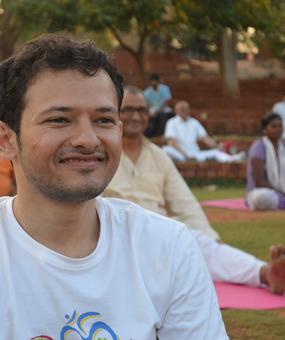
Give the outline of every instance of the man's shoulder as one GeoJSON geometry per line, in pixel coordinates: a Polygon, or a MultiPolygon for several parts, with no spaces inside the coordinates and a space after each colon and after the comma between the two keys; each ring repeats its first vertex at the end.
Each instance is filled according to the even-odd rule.
{"type": "Polygon", "coordinates": [[[169,158],[167,154],[162,150],[163,149],[151,141],[146,138],[144,140],[144,144],[143,144],[145,149],[151,152],[156,156],[160,158],[164,158],[167,159],[169,158]]]}
{"type": "Polygon", "coordinates": [[[285,101],[281,101],[276,103],[273,105],[273,110],[276,108],[285,108],[285,101]]]}
{"type": "Polygon", "coordinates": [[[202,126],[201,122],[197,119],[192,117],[189,117],[189,119],[187,121],[188,124],[191,125],[196,126],[200,126],[198,127],[202,126]]]}
{"type": "Polygon", "coordinates": [[[159,90],[165,92],[169,93],[170,91],[170,87],[168,85],[164,84],[159,84],[159,87],[158,85],[159,90]]]}
{"type": "Polygon", "coordinates": [[[180,118],[179,116],[175,116],[167,120],[167,125],[169,125],[178,124],[180,122],[180,118]]]}
{"type": "Polygon", "coordinates": [[[144,91],[144,95],[147,95],[153,92],[153,88],[151,86],[147,86],[149,87],[146,87],[144,91]]]}
{"type": "Polygon", "coordinates": [[[174,238],[183,230],[188,228],[182,223],[161,215],[141,207],[135,203],[125,200],[113,198],[104,198],[100,197],[96,199],[100,201],[101,208],[104,205],[105,212],[111,219],[114,224],[117,228],[123,229],[127,232],[135,233],[136,235],[140,234],[142,238],[148,237],[157,240],[157,236],[161,239],[166,237],[174,238]]]}
{"type": "MultiPolygon", "coordinates": [[[[6,207],[8,203],[12,200],[12,197],[10,196],[1,196],[0,199],[0,209],[1,209],[6,207]]],[[[1,210],[0,210],[0,214],[1,214],[1,210]]]]}

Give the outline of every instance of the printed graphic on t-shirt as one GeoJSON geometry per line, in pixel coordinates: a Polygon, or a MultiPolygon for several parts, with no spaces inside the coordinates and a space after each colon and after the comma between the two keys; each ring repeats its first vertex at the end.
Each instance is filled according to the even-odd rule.
{"type": "MultiPolygon", "coordinates": [[[[104,322],[100,320],[102,317],[100,313],[94,312],[88,312],[80,315],[75,310],[72,316],[66,315],[67,323],[63,327],[59,335],[61,340],[120,340],[120,339],[111,328],[104,322]]],[[[39,335],[31,338],[31,340],[58,340],[46,335],[39,335]]]]}

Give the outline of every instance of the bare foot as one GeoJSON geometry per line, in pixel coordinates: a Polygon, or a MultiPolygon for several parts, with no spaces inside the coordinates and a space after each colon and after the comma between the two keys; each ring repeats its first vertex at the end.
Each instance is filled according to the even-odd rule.
{"type": "Polygon", "coordinates": [[[281,245],[277,245],[275,246],[271,246],[270,249],[269,253],[270,259],[269,263],[267,267],[267,283],[271,291],[275,294],[280,294],[280,295],[285,293],[285,246],[281,245]]]}

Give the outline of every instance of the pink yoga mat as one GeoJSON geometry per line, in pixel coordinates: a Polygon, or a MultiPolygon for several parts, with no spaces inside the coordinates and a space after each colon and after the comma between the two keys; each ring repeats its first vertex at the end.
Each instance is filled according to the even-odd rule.
{"type": "Polygon", "coordinates": [[[215,286],[218,298],[220,309],[240,309],[263,310],[281,308],[285,307],[285,295],[281,296],[272,294],[265,288],[255,288],[242,285],[238,285],[221,282],[215,282],[215,286]]]}
{"type": "Polygon", "coordinates": [[[233,199],[213,200],[203,201],[202,204],[203,206],[207,206],[223,208],[231,209],[236,210],[246,210],[250,211],[250,210],[245,204],[244,198],[233,198],[233,199]]]}

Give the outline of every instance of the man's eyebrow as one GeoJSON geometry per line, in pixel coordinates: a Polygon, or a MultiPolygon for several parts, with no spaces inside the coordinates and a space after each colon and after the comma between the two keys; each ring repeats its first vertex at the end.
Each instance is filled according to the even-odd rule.
{"type": "Polygon", "coordinates": [[[100,107],[96,107],[95,110],[97,112],[103,113],[110,112],[116,114],[118,111],[118,109],[112,106],[104,106],[100,107]]]}
{"type": "Polygon", "coordinates": [[[42,111],[41,114],[48,114],[54,112],[68,112],[72,111],[72,108],[71,107],[63,106],[53,106],[51,107],[50,107],[42,111]]]}
{"type": "MultiPolygon", "coordinates": [[[[65,106],[53,106],[41,111],[41,114],[46,115],[47,115],[54,112],[62,112],[62,113],[74,111],[72,110],[76,109],[71,107],[65,106]]],[[[105,113],[112,112],[110,113],[117,114],[118,112],[117,108],[111,106],[102,106],[100,107],[94,107],[93,110],[94,112],[105,113]]]]}

